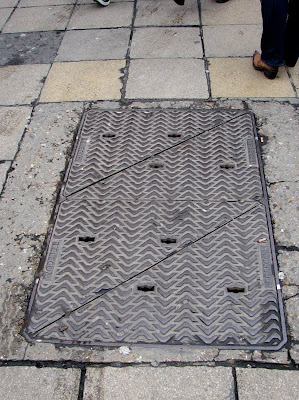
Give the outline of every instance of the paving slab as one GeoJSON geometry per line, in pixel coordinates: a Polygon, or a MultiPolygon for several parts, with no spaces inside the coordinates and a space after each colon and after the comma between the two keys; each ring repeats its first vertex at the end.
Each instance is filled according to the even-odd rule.
{"type": "Polygon", "coordinates": [[[291,98],[296,96],[285,68],[281,67],[279,70],[278,76],[273,80],[266,79],[262,72],[254,70],[252,66],[252,62],[251,58],[208,58],[211,83],[212,97],[216,98],[223,97],[228,98],[232,97],[241,98],[291,98]]]}
{"type": "Polygon", "coordinates": [[[38,7],[20,8],[16,9],[2,31],[5,33],[28,32],[35,31],[64,30],[66,27],[73,8],[73,5],[63,5],[65,6],[45,7],[38,7]]]}
{"type": "Polygon", "coordinates": [[[226,3],[218,3],[214,0],[201,0],[201,16],[203,25],[222,25],[245,24],[262,24],[261,9],[260,0],[232,0],[226,3]]]}
{"type": "Polygon", "coordinates": [[[61,32],[48,31],[50,32],[38,32],[15,34],[4,34],[0,35],[0,65],[38,64],[46,63],[47,64],[52,63],[56,55],[64,34],[61,32]]]}
{"type": "Polygon", "coordinates": [[[297,364],[299,364],[299,345],[297,344],[293,345],[290,349],[290,354],[293,361],[297,364]]]}
{"type": "Polygon", "coordinates": [[[197,98],[209,98],[208,90],[205,72],[204,60],[188,59],[144,59],[142,60],[133,60],[130,62],[129,75],[126,92],[126,97],[130,99],[167,98],[180,98],[184,99],[197,98]]]}
{"type": "Polygon", "coordinates": [[[0,165],[0,192],[1,192],[4,186],[6,178],[7,172],[9,169],[11,165],[11,162],[9,161],[2,162],[1,160],[0,165]]]}
{"type": "Polygon", "coordinates": [[[15,7],[17,5],[18,1],[19,0],[2,0],[0,4],[0,8],[13,7],[15,7]]]}
{"type": "Polygon", "coordinates": [[[298,343],[299,337],[299,296],[298,294],[294,296],[296,297],[292,297],[285,301],[285,304],[287,316],[287,321],[289,326],[290,332],[290,337],[295,341],[298,343]]]}
{"type": "Polygon", "coordinates": [[[0,107],[0,124],[1,128],[0,135],[0,160],[12,160],[17,152],[19,143],[21,139],[25,129],[28,125],[32,109],[31,107],[24,107],[0,107]]]}
{"type": "Polygon", "coordinates": [[[299,233],[298,229],[299,211],[299,199],[298,195],[299,183],[287,182],[289,183],[279,183],[271,185],[268,189],[268,194],[270,198],[270,205],[274,226],[274,233],[277,244],[283,246],[294,246],[299,248],[299,233]]]}
{"type": "Polygon", "coordinates": [[[0,370],[0,395],[2,400],[10,400],[15,399],[30,400],[34,399],[39,400],[50,400],[54,399],[61,400],[77,400],[78,396],[80,376],[80,369],[74,369],[42,368],[30,367],[2,367],[0,370]]]}
{"type": "Polygon", "coordinates": [[[68,30],[75,29],[106,28],[121,27],[127,27],[131,26],[133,14],[133,2],[119,2],[117,3],[111,2],[108,7],[102,7],[97,4],[94,1],[93,4],[89,4],[81,5],[76,8],[68,26],[68,30]]]}
{"type": "Polygon", "coordinates": [[[299,261],[299,252],[297,251],[280,251],[278,255],[278,262],[280,267],[279,269],[283,274],[283,278],[282,278],[284,285],[294,285],[299,286],[299,267],[298,269],[299,261]]]}
{"type": "Polygon", "coordinates": [[[133,58],[203,58],[202,50],[202,46],[199,28],[187,28],[183,27],[177,28],[158,28],[160,27],[152,28],[137,28],[134,33],[131,46],[130,57],[133,58]]]}
{"type": "MultiPolygon", "coordinates": [[[[77,3],[78,4],[94,4],[94,0],[78,0],[77,3]]],[[[113,0],[113,3],[120,2],[134,2],[134,0],[113,0]]],[[[101,7],[100,4],[99,7],[101,7]]]]}
{"type": "Polygon", "coordinates": [[[232,372],[231,368],[185,367],[180,368],[170,367],[163,368],[143,367],[127,368],[106,368],[100,369],[92,368],[88,368],[85,382],[84,395],[84,400],[105,400],[124,399],[148,400],[153,399],[162,400],[179,400],[183,399],[194,400],[208,400],[212,399],[227,400],[234,400],[234,388],[232,372]]]}
{"type": "Polygon", "coordinates": [[[299,64],[297,61],[297,65],[293,68],[288,68],[289,72],[290,72],[291,78],[296,88],[297,96],[298,98],[299,94],[299,64]]]}
{"type": "Polygon", "coordinates": [[[5,189],[2,195],[1,202],[0,224],[4,228],[0,229],[0,241],[2,245],[1,257],[0,296],[0,311],[1,315],[0,338],[0,359],[23,359],[27,343],[20,333],[27,306],[28,291],[38,265],[42,247],[55,199],[58,182],[60,181],[60,175],[65,169],[66,156],[73,140],[73,136],[80,118],[83,107],[82,103],[63,104],[41,105],[36,107],[29,127],[22,141],[21,149],[14,162],[8,177],[5,189]]]}
{"type": "Polygon", "coordinates": [[[177,26],[192,25],[199,26],[199,20],[198,5],[196,0],[188,0],[183,7],[179,6],[172,0],[151,0],[150,2],[146,0],[139,0],[137,3],[137,9],[136,13],[135,26],[177,26]]]}
{"type": "Polygon", "coordinates": [[[203,32],[205,51],[206,57],[239,57],[252,56],[254,50],[259,50],[262,31],[262,25],[212,25],[203,27],[203,32]]]}
{"type": "Polygon", "coordinates": [[[119,60],[114,61],[89,61],[75,62],[55,63],[52,67],[43,89],[40,100],[42,102],[80,101],[93,100],[120,99],[122,84],[121,80],[122,74],[121,69],[125,67],[125,61],[119,60]]]}
{"type": "Polygon", "coordinates": [[[20,2],[18,5],[19,7],[23,7],[42,6],[46,6],[61,5],[72,4],[76,3],[76,0],[20,0],[20,2]]]}
{"type": "Polygon", "coordinates": [[[75,31],[68,31],[66,32],[55,61],[70,61],[93,60],[120,59],[125,59],[128,49],[131,30],[127,28],[120,28],[118,29],[99,29],[75,31]],[[73,51],[75,47],[77,51],[73,51]]]}
{"type": "Polygon", "coordinates": [[[9,18],[13,10],[13,8],[1,8],[0,11],[0,28],[1,30],[9,18]]]}
{"type": "Polygon", "coordinates": [[[254,369],[236,368],[239,400],[272,400],[282,398],[285,400],[293,400],[298,398],[299,386],[298,371],[290,371],[263,369],[262,368],[254,369]]]}
{"type": "Polygon", "coordinates": [[[33,64],[30,65],[5,66],[0,69],[0,105],[30,104],[37,99],[43,86],[43,82],[49,71],[50,65],[46,64],[33,64]]]}

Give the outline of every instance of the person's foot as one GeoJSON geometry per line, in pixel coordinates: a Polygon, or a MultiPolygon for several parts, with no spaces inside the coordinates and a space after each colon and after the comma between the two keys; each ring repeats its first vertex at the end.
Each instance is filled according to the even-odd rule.
{"type": "Polygon", "coordinates": [[[216,0],[217,3],[224,3],[230,0],[216,0]]]}
{"type": "Polygon", "coordinates": [[[261,56],[259,52],[257,51],[255,51],[253,55],[252,64],[253,62],[253,68],[256,70],[264,72],[264,75],[269,79],[274,79],[276,76],[278,72],[278,67],[274,67],[267,64],[261,59],[261,56]]]}
{"type": "Polygon", "coordinates": [[[176,4],[183,6],[185,1],[186,0],[174,0],[176,4]]]}
{"type": "Polygon", "coordinates": [[[94,0],[94,1],[102,6],[108,6],[110,4],[110,0],[94,0]]]}
{"type": "Polygon", "coordinates": [[[296,64],[298,59],[298,56],[296,56],[286,55],[285,58],[285,62],[286,66],[291,67],[295,67],[296,64]]]}

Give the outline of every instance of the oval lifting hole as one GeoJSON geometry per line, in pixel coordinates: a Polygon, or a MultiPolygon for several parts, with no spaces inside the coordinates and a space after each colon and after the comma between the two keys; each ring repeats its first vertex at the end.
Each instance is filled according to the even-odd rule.
{"type": "Polygon", "coordinates": [[[220,164],[220,168],[223,169],[231,169],[235,168],[235,165],[234,164],[224,163],[225,164],[220,164]]]}
{"type": "Polygon", "coordinates": [[[79,236],[78,241],[83,242],[93,242],[95,241],[95,237],[92,237],[86,236],[84,237],[80,237],[79,236]]]}
{"type": "Polygon", "coordinates": [[[163,168],[163,164],[162,163],[154,162],[156,163],[152,163],[148,166],[150,166],[150,168],[156,169],[163,168]]]}
{"type": "Polygon", "coordinates": [[[177,241],[177,239],[175,238],[161,238],[161,243],[172,244],[176,243],[177,241]]]}
{"type": "Polygon", "coordinates": [[[227,290],[227,292],[232,293],[243,293],[245,292],[245,288],[243,287],[228,287],[227,290]]]}
{"type": "Polygon", "coordinates": [[[116,134],[114,133],[105,133],[101,136],[103,136],[103,138],[112,138],[116,137],[116,134]]]}
{"type": "Polygon", "coordinates": [[[143,285],[145,286],[137,286],[137,290],[139,291],[148,292],[154,291],[155,287],[156,286],[143,285]]]}
{"type": "Polygon", "coordinates": [[[179,133],[177,133],[173,132],[175,133],[170,133],[169,132],[168,137],[173,138],[177,138],[183,136],[179,133]]]}

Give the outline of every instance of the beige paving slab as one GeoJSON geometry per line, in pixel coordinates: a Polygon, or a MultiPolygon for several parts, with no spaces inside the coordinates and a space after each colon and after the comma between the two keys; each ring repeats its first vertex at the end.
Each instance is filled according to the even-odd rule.
{"type": "Polygon", "coordinates": [[[203,26],[203,33],[205,49],[205,55],[208,57],[238,57],[251,56],[255,50],[260,50],[260,43],[262,32],[262,25],[215,25],[213,26],[203,26]]]}
{"type": "Polygon", "coordinates": [[[237,24],[262,24],[261,9],[260,0],[231,0],[225,3],[218,3],[214,0],[201,0],[201,11],[202,21],[203,25],[214,25],[237,24]]]}
{"type": "Polygon", "coordinates": [[[297,60],[297,63],[295,67],[293,68],[288,68],[289,72],[290,72],[291,78],[296,88],[297,96],[299,96],[299,63],[297,60]]]}
{"type": "Polygon", "coordinates": [[[94,29],[90,30],[68,31],[65,34],[55,61],[70,61],[93,60],[118,59],[125,59],[128,48],[131,30],[128,28],[119,28],[117,29],[94,29]],[[77,51],[73,51],[75,47],[77,51]]]}
{"type": "Polygon", "coordinates": [[[42,6],[62,5],[68,4],[72,4],[76,3],[76,0],[21,0],[19,4],[17,5],[20,7],[42,6]]]}
{"type": "Polygon", "coordinates": [[[30,65],[5,66],[0,68],[0,105],[14,105],[31,104],[32,101],[38,98],[41,89],[43,85],[43,79],[47,76],[50,66],[47,64],[39,64],[41,65],[34,64],[30,65]]]}
{"type": "Polygon", "coordinates": [[[208,98],[208,92],[204,62],[203,60],[189,59],[145,59],[141,60],[132,60],[130,64],[128,82],[127,84],[126,97],[132,99],[137,98],[141,99],[156,98],[179,98],[183,99],[198,98],[208,98]]]}
{"type": "Polygon", "coordinates": [[[135,26],[147,26],[151,25],[158,26],[171,26],[194,25],[199,25],[198,5],[196,0],[188,0],[183,7],[178,5],[172,0],[139,0],[137,3],[137,12],[135,22],[135,26]]]}
{"type": "Polygon", "coordinates": [[[266,369],[254,369],[236,368],[239,398],[241,400],[274,400],[278,399],[289,400],[293,400],[298,399],[299,387],[298,371],[290,371],[266,369]]]}
{"type": "Polygon", "coordinates": [[[9,161],[5,161],[7,162],[0,162],[0,192],[1,192],[4,186],[6,178],[6,175],[11,165],[11,162],[9,161]]]}
{"type": "Polygon", "coordinates": [[[18,1],[19,0],[1,0],[0,3],[0,8],[9,7],[15,7],[17,5],[18,1]]]}
{"type": "Polygon", "coordinates": [[[0,28],[1,30],[7,21],[13,10],[13,8],[1,8],[0,11],[0,28]]]}
{"type": "Polygon", "coordinates": [[[188,400],[228,400],[233,398],[233,378],[231,368],[218,367],[214,368],[204,367],[185,367],[181,368],[171,367],[162,368],[144,367],[126,368],[88,368],[85,384],[84,393],[84,400],[153,400],[188,400]]]}
{"type": "Polygon", "coordinates": [[[19,107],[0,107],[0,127],[1,125],[0,134],[0,160],[12,160],[14,157],[18,148],[18,145],[24,132],[24,130],[28,123],[31,114],[32,108],[25,106],[19,107]]]}
{"type": "Polygon", "coordinates": [[[126,27],[130,26],[132,22],[133,12],[133,2],[119,2],[115,3],[113,2],[107,7],[102,7],[97,4],[94,1],[93,4],[80,5],[76,9],[73,15],[69,24],[68,29],[78,29],[101,28],[126,27]]]}
{"type": "Polygon", "coordinates": [[[137,28],[134,33],[131,48],[130,57],[135,58],[202,58],[202,45],[200,36],[200,32],[198,28],[187,28],[183,27],[175,28],[162,28],[156,27],[154,28],[137,28]]]}
{"type": "Polygon", "coordinates": [[[286,98],[295,97],[295,93],[293,89],[285,68],[282,66],[279,70],[278,76],[273,80],[267,79],[262,72],[254,70],[252,66],[252,58],[208,58],[211,83],[212,97],[216,98],[221,97],[228,98],[232,97],[243,98],[286,98]]]}
{"type": "Polygon", "coordinates": [[[6,25],[3,31],[4,33],[23,32],[41,31],[58,30],[63,30],[65,29],[73,7],[72,5],[63,5],[65,6],[42,7],[38,7],[20,8],[15,10],[12,16],[6,25]]]}
{"type": "Polygon", "coordinates": [[[122,75],[121,69],[125,67],[125,60],[117,60],[115,61],[89,61],[75,62],[55,63],[52,67],[41,95],[40,102],[50,102],[73,101],[120,99],[121,93],[122,83],[120,79],[122,75]]]}
{"type": "Polygon", "coordinates": [[[18,367],[4,367],[0,368],[0,394],[1,400],[52,400],[77,400],[78,396],[80,376],[80,369],[75,369],[22,367],[16,366],[18,367]]]}
{"type": "MultiPolygon", "coordinates": [[[[78,0],[77,3],[78,4],[93,4],[95,3],[94,0],[78,0]]],[[[112,3],[119,2],[134,2],[134,0],[111,0],[114,2],[112,3]]],[[[99,7],[101,7],[100,4],[99,7]]]]}

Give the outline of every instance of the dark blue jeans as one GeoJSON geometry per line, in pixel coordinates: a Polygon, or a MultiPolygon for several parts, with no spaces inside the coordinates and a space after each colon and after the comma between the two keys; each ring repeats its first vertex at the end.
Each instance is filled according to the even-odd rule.
{"type": "Polygon", "coordinates": [[[288,66],[295,66],[298,59],[299,51],[299,0],[289,0],[288,17],[286,28],[285,51],[285,61],[288,66]]]}

